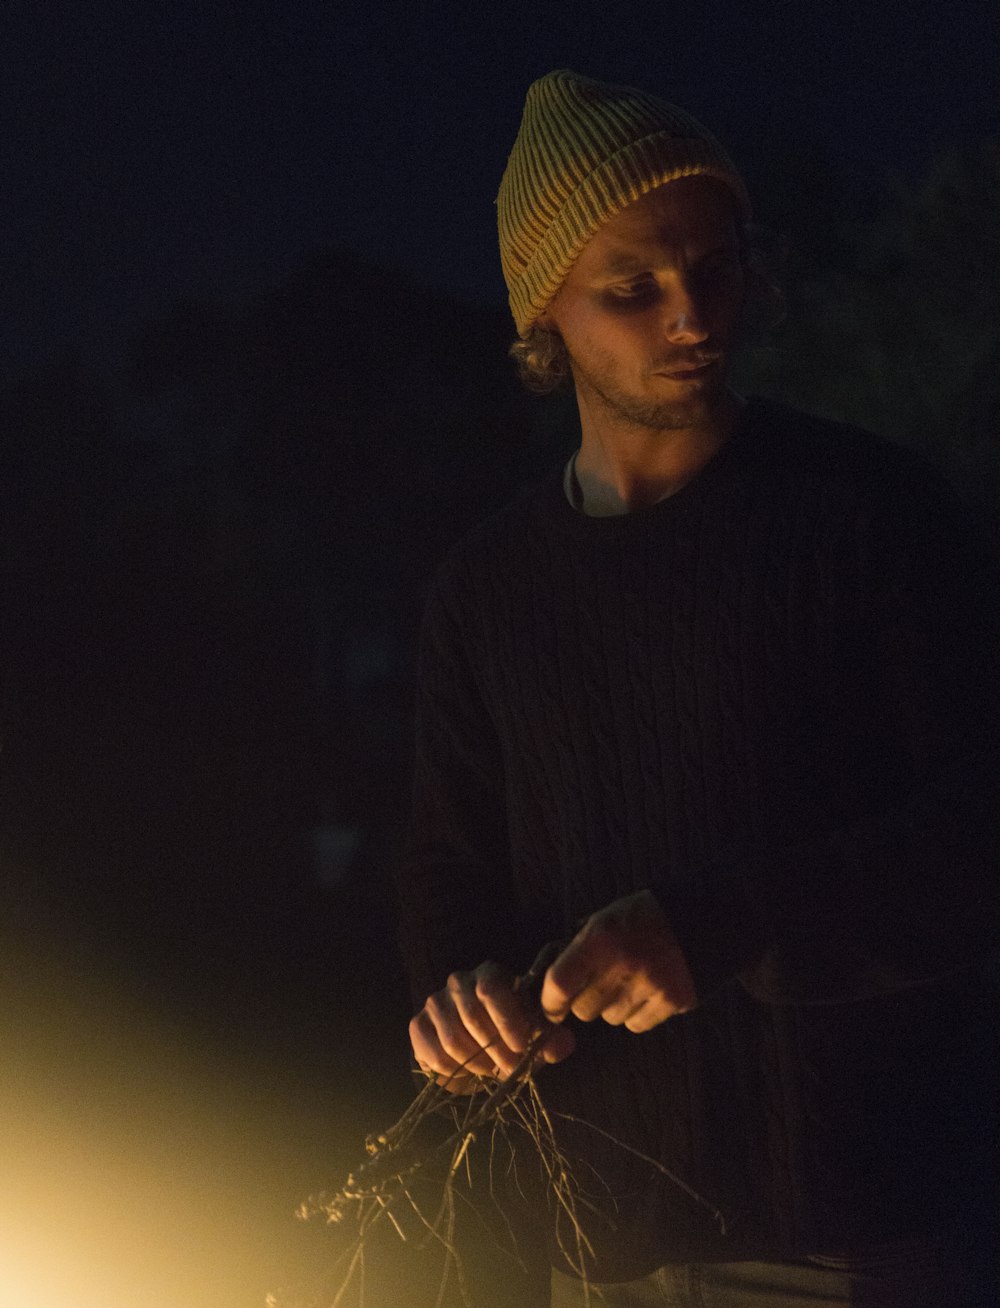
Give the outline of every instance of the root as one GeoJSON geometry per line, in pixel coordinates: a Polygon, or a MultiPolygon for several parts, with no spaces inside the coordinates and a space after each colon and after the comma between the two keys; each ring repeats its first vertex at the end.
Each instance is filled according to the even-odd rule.
{"type": "MultiPolygon", "coordinates": [[[[478,1137],[489,1137],[488,1186],[509,1233],[513,1255],[520,1263],[513,1228],[494,1191],[497,1138],[501,1136],[509,1149],[514,1191],[524,1197],[515,1149],[507,1132],[516,1128],[531,1140],[554,1215],[554,1239],[568,1267],[581,1281],[585,1306],[591,1303],[589,1274],[594,1264],[594,1252],[581,1219],[581,1212],[602,1212],[580,1182],[579,1171],[583,1166],[602,1189],[601,1204],[614,1206],[614,1197],[592,1168],[568,1158],[559,1145],[552,1118],[591,1130],[659,1172],[696,1204],[708,1209],[725,1235],[726,1221],[720,1210],[659,1161],[626,1144],[602,1128],[570,1114],[549,1114],[537,1090],[532,1073],[549,1030],[542,1026],[533,1037],[513,1073],[506,1080],[483,1080],[482,1091],[468,1098],[456,1096],[429,1076],[397,1123],[365,1141],[366,1157],[337,1193],[312,1195],[297,1210],[302,1219],[320,1215],[329,1223],[353,1225],[349,1248],[333,1269],[326,1285],[347,1266],[332,1301],[322,1295],[297,1303],[294,1308],[345,1308],[348,1289],[357,1288],[357,1308],[364,1308],[364,1245],[377,1221],[388,1219],[401,1241],[425,1248],[437,1242],[443,1253],[443,1269],[434,1308],[443,1308],[452,1277],[466,1306],[470,1300],[455,1239],[457,1179],[463,1171],[471,1185],[470,1150],[478,1137]],[[413,1193],[414,1179],[432,1173],[439,1176],[441,1199],[433,1218],[427,1215],[413,1193]],[[443,1140],[428,1141],[427,1123],[443,1115],[452,1123],[443,1140]],[[414,1218],[422,1232],[418,1241],[406,1233],[405,1210],[414,1218]]],[[[292,1303],[269,1296],[268,1308],[293,1308],[292,1303]]],[[[453,1076],[461,1077],[465,1066],[458,1068],[453,1076]]]]}
{"type": "Polygon", "coordinates": [[[647,1164],[664,1176],[683,1191],[694,1202],[708,1210],[719,1225],[720,1233],[724,1236],[728,1233],[724,1213],[697,1192],[675,1173],[657,1160],[620,1140],[605,1130],[583,1119],[567,1114],[558,1114],[560,1119],[586,1128],[599,1134],[609,1141],[647,1164]]]}

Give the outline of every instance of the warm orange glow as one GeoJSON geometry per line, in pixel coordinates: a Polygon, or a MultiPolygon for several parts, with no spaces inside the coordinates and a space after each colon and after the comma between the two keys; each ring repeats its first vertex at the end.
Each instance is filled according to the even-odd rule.
{"type": "MultiPolygon", "coordinates": [[[[294,1206],[318,1176],[303,1174],[304,1136],[322,1134],[317,1122],[294,1116],[295,1086],[281,1083],[281,1070],[218,1054],[213,1043],[132,996],[127,985],[96,979],[60,949],[0,940],[0,1308],[263,1308],[267,1291],[296,1278],[306,1241],[326,1237],[294,1221],[294,1206]]],[[[352,1141],[363,1132],[359,1122],[350,1126],[352,1141]]],[[[337,1102],[331,1095],[328,1113],[337,1116],[337,1102]]]]}

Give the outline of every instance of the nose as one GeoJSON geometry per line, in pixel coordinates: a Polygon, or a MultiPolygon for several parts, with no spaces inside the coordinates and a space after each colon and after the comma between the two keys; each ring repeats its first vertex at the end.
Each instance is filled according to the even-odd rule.
{"type": "Polygon", "coordinates": [[[668,297],[664,306],[664,327],[667,338],[673,343],[688,345],[703,343],[708,337],[705,311],[693,289],[689,284],[682,283],[674,288],[674,294],[668,297]]]}

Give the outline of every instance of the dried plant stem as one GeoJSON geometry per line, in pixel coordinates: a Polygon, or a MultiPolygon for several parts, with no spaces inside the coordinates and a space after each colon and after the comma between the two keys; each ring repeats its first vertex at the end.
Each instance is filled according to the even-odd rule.
{"type": "Polygon", "coordinates": [[[708,1210],[719,1225],[721,1234],[726,1236],[727,1230],[725,1218],[721,1210],[707,1200],[675,1173],[657,1160],[620,1140],[609,1132],[585,1120],[569,1114],[556,1114],[560,1119],[584,1127],[601,1135],[615,1145],[643,1161],[666,1177],[686,1194],[696,1203],[708,1210]]]}
{"type": "MultiPolygon", "coordinates": [[[[489,1183],[493,1194],[496,1135],[499,1130],[506,1140],[508,1126],[518,1126],[532,1142],[555,1213],[555,1240],[567,1265],[581,1281],[585,1306],[592,1303],[588,1276],[595,1255],[580,1218],[581,1209],[599,1212],[574,1174],[574,1164],[559,1145],[552,1118],[591,1130],[659,1172],[693,1201],[709,1211],[725,1235],[726,1225],[722,1212],[658,1160],[621,1141],[601,1127],[567,1113],[548,1113],[532,1077],[549,1031],[542,1025],[530,1042],[513,1073],[503,1080],[486,1081],[483,1092],[472,1096],[454,1094],[448,1086],[465,1072],[464,1066],[440,1083],[430,1075],[397,1122],[365,1143],[368,1156],[336,1194],[313,1196],[300,1206],[299,1216],[323,1215],[328,1223],[342,1223],[349,1214],[355,1219],[351,1249],[338,1266],[347,1261],[346,1276],[328,1308],[341,1308],[350,1287],[357,1284],[359,1308],[365,1307],[364,1245],[376,1223],[386,1217],[402,1241],[410,1239],[396,1209],[405,1204],[424,1232],[418,1248],[435,1241],[444,1251],[444,1265],[434,1308],[442,1308],[453,1275],[464,1304],[470,1301],[455,1240],[455,1181],[463,1165],[470,1180],[469,1155],[478,1135],[489,1128],[489,1183]],[[428,1216],[415,1198],[411,1184],[418,1173],[436,1166],[443,1168],[441,1199],[433,1218],[428,1216]],[[421,1133],[431,1118],[438,1118],[446,1110],[454,1126],[439,1142],[421,1141],[421,1133]]],[[[514,1145],[508,1140],[517,1191],[521,1191],[514,1145]]],[[[502,1214],[516,1254],[516,1240],[509,1220],[499,1205],[502,1214]]],[[[316,1298],[308,1308],[320,1308],[316,1298]]]]}

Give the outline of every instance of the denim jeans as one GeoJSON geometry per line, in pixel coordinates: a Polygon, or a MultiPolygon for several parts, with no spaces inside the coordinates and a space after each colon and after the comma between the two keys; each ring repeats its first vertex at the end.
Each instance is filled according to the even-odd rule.
{"type": "Polygon", "coordinates": [[[744,1261],[728,1263],[670,1264],[637,1281],[589,1286],[589,1300],[582,1284],[574,1278],[552,1271],[552,1308],[814,1308],[966,1308],[999,1308],[1000,1284],[996,1277],[995,1250],[976,1244],[908,1242],[873,1249],[866,1257],[813,1256],[782,1263],[744,1261]]]}

